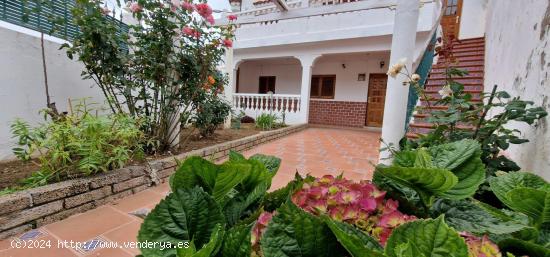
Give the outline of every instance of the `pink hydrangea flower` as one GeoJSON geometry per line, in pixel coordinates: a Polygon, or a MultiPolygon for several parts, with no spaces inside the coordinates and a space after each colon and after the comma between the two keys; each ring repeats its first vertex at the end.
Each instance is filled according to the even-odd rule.
{"type": "Polygon", "coordinates": [[[291,199],[295,204],[304,210],[314,215],[326,215],[335,220],[352,224],[374,237],[382,244],[386,242],[394,228],[404,223],[416,218],[402,213],[398,210],[398,202],[391,199],[385,199],[386,193],[380,190],[369,181],[356,182],[338,177],[328,175],[304,184],[302,188],[293,195],[291,199]]]}
{"type": "Polygon", "coordinates": [[[233,46],[233,41],[230,39],[225,39],[222,41],[224,46],[230,48],[233,46]]]}
{"type": "Polygon", "coordinates": [[[229,21],[233,21],[237,20],[237,16],[235,15],[228,15],[227,18],[229,21]]]}
{"type": "Polygon", "coordinates": [[[467,232],[460,232],[460,236],[464,238],[466,243],[468,247],[469,256],[474,257],[502,257],[499,247],[494,243],[485,235],[480,238],[473,235],[467,232]]]}
{"type": "Polygon", "coordinates": [[[276,213],[276,212],[271,213],[269,212],[264,212],[262,213],[261,213],[257,220],[255,225],[252,229],[251,238],[252,245],[254,245],[258,244],[260,240],[262,235],[267,227],[268,224],[276,213]]]}
{"type": "Polygon", "coordinates": [[[213,12],[211,7],[206,3],[200,3],[195,5],[195,8],[199,14],[200,15],[204,18],[208,18],[207,17],[212,15],[213,12]]]}
{"type": "Polygon", "coordinates": [[[140,5],[136,2],[132,2],[129,7],[130,11],[133,13],[137,13],[142,11],[143,9],[141,5],[140,5]]]}

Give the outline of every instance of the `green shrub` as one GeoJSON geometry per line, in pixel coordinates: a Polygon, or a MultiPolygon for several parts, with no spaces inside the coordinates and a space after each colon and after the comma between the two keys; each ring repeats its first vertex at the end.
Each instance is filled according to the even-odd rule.
{"type": "Polygon", "coordinates": [[[211,97],[200,103],[194,116],[191,121],[194,127],[198,129],[201,137],[210,137],[220,125],[224,123],[231,111],[231,105],[218,97],[211,97]]]}
{"type": "Polygon", "coordinates": [[[257,117],[255,123],[257,128],[259,128],[263,130],[270,130],[275,128],[279,125],[277,122],[279,118],[276,114],[272,114],[264,113],[258,116],[257,117]]]}
{"type": "Polygon", "coordinates": [[[19,159],[26,161],[34,161],[32,157],[37,156],[37,163],[41,169],[23,181],[23,187],[31,187],[45,184],[72,176],[89,175],[122,167],[135,157],[142,157],[142,149],[143,135],[139,127],[139,122],[132,118],[123,114],[115,114],[103,116],[94,115],[85,109],[79,110],[73,114],[67,115],[56,121],[49,121],[32,128],[26,121],[16,120],[11,126],[13,137],[17,139],[18,147],[12,149],[14,153],[19,159]]]}

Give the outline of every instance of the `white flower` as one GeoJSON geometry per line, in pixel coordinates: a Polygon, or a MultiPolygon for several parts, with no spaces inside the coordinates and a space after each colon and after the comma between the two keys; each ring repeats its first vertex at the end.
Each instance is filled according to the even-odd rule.
{"type": "Polygon", "coordinates": [[[442,89],[437,92],[443,97],[441,98],[446,98],[451,96],[453,93],[453,92],[449,85],[445,85],[442,89]]]}
{"type": "Polygon", "coordinates": [[[421,78],[419,74],[413,74],[411,77],[411,81],[414,82],[419,82],[421,78]]]}
{"type": "Polygon", "coordinates": [[[387,75],[393,78],[395,78],[405,66],[407,60],[406,58],[402,58],[395,64],[391,66],[390,67],[388,70],[387,75]]]}

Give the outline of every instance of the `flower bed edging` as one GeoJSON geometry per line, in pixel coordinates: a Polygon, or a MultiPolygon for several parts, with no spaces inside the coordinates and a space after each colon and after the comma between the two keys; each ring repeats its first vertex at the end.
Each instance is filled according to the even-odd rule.
{"type": "Polygon", "coordinates": [[[247,137],[188,152],[163,159],[151,161],[141,166],[130,166],[94,176],[65,181],[22,191],[0,197],[0,239],[4,239],[38,227],[64,219],[72,215],[86,211],[136,193],[158,184],[166,182],[177,166],[177,160],[183,160],[190,156],[198,156],[218,160],[227,157],[230,150],[243,151],[259,145],[305,129],[307,124],[291,126],[276,130],[263,132],[247,137]]]}

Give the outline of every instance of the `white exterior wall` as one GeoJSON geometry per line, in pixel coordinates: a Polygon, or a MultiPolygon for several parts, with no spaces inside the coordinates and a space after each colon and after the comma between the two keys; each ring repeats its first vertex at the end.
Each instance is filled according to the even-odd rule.
{"type": "Polygon", "coordinates": [[[487,0],[463,0],[462,13],[460,22],[459,39],[465,39],[472,38],[483,37],[485,33],[485,26],[487,6],[487,0]]]}
{"type": "Polygon", "coordinates": [[[240,68],[239,77],[239,93],[258,93],[259,81],[259,76],[276,76],[276,83],[275,94],[300,94],[301,79],[302,69],[299,60],[292,60],[276,63],[268,60],[262,61],[251,61],[242,63],[239,67],[240,68]]]}
{"type": "MultiPolygon", "coordinates": [[[[313,67],[312,75],[336,75],[335,94],[335,98],[327,100],[343,101],[366,102],[368,91],[368,79],[370,73],[386,73],[389,61],[389,53],[359,53],[354,55],[333,55],[320,57],[315,63],[313,67]],[[357,76],[361,73],[366,73],[366,81],[358,81],[357,76]],[[385,66],[380,69],[380,61],[384,61],[385,66]],[[344,63],[346,68],[341,67],[344,63]]],[[[276,76],[276,94],[300,94],[302,68],[298,61],[292,59],[286,62],[265,60],[263,61],[248,61],[243,63],[239,66],[240,70],[239,81],[239,93],[258,93],[259,76],[276,76]]]]}
{"type": "MultiPolygon", "coordinates": [[[[14,31],[5,27],[16,28],[12,25],[1,22],[0,27],[0,102],[2,106],[0,110],[0,160],[14,159],[11,149],[15,141],[11,138],[10,125],[17,117],[35,124],[43,121],[43,116],[38,112],[46,107],[46,102],[39,33],[17,27],[19,30],[28,32],[29,34],[14,31]]],[[[46,55],[50,93],[52,102],[55,102],[59,111],[66,111],[69,98],[74,99],[92,97],[91,101],[103,104],[103,99],[100,88],[92,87],[94,83],[90,80],[82,80],[80,75],[84,66],[76,61],[69,60],[64,51],[59,49],[60,45],[57,38],[57,43],[45,40],[46,55]]]]}
{"type": "MultiPolygon", "coordinates": [[[[345,56],[337,56],[322,57],[318,60],[313,68],[313,75],[336,75],[335,94],[334,99],[329,99],[327,100],[341,101],[366,102],[368,93],[368,84],[369,74],[374,73],[386,73],[389,61],[389,53],[372,53],[370,54],[360,53],[355,56],[343,55],[345,56]],[[366,81],[358,81],[358,74],[366,73],[366,81]],[[385,65],[383,68],[380,68],[380,61],[384,61],[385,65]],[[343,63],[347,67],[345,68],[341,67],[343,63]]],[[[318,101],[323,99],[314,99],[318,101]]]]}
{"type": "MultiPolygon", "coordinates": [[[[485,90],[490,91],[493,85],[497,84],[500,90],[506,91],[513,96],[519,96],[525,100],[533,100],[537,106],[542,106],[550,112],[550,82],[549,78],[550,66],[550,3],[544,0],[512,1],[490,0],[488,4],[486,42],[485,79],[485,90]]],[[[514,124],[510,127],[519,129],[531,142],[517,146],[512,146],[507,152],[510,157],[519,163],[523,170],[532,171],[550,180],[550,117],[546,117],[540,124],[535,127],[526,125],[514,124]]]]}

